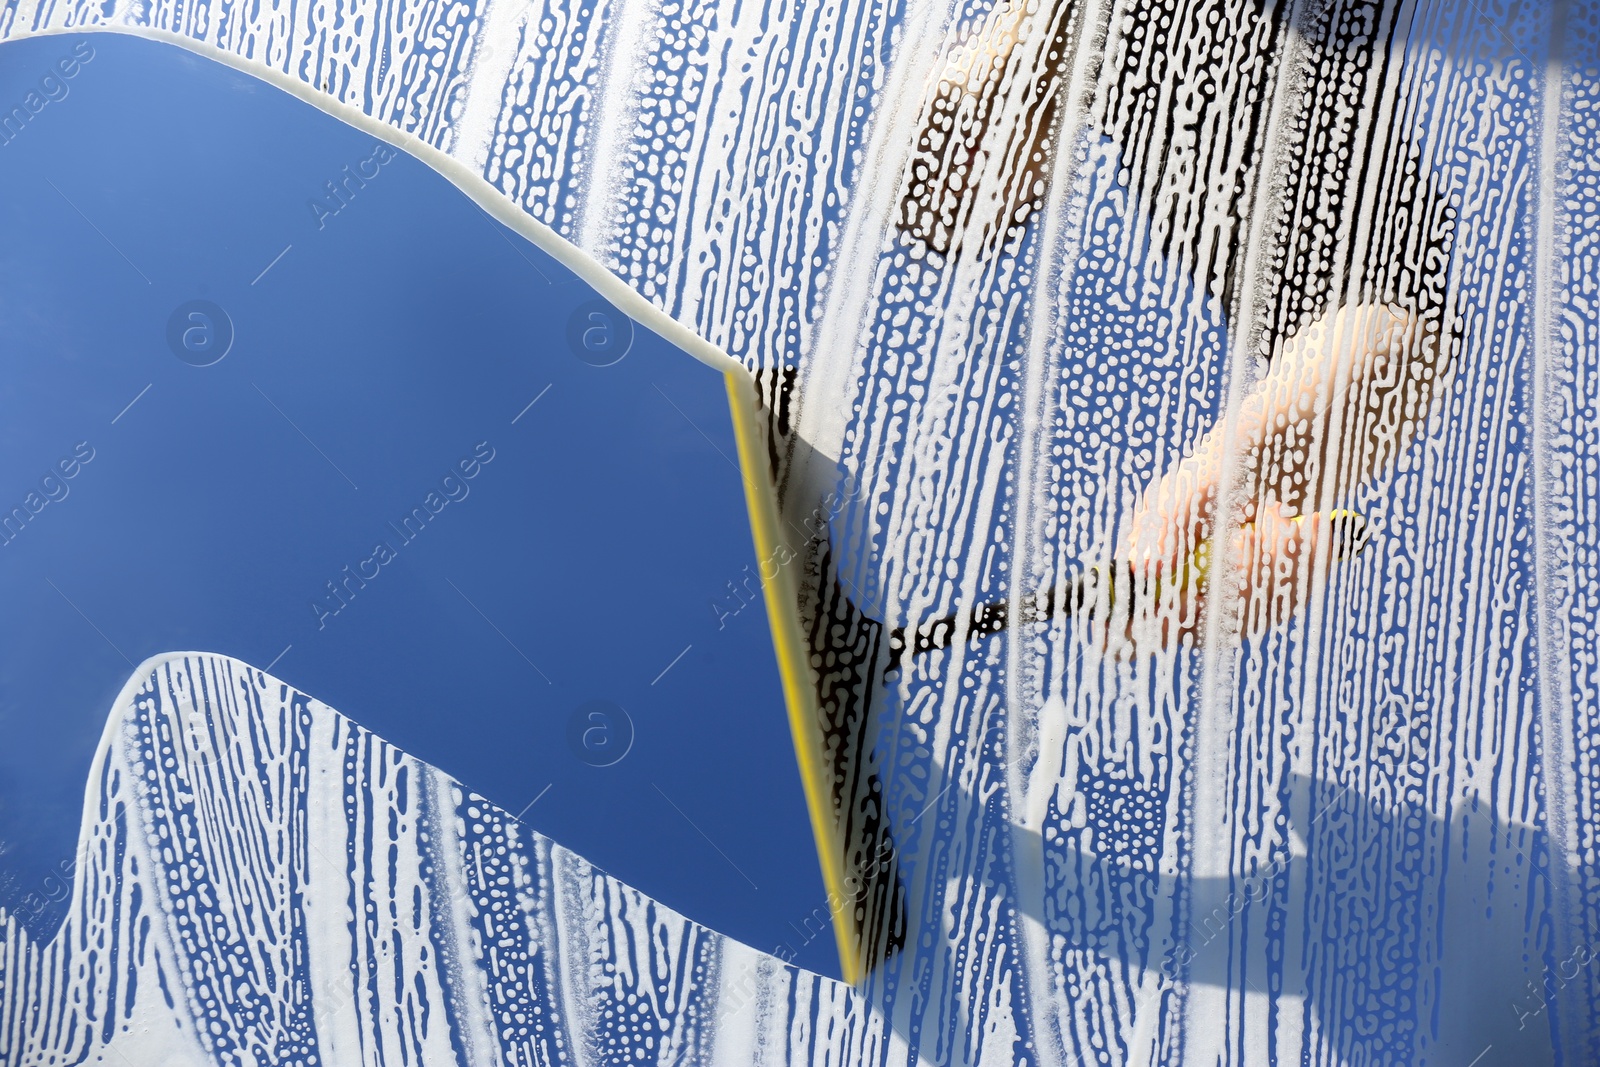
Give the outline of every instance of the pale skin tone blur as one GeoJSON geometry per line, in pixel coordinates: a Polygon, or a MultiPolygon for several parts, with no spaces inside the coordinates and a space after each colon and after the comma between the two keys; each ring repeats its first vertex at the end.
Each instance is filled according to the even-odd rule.
{"type": "MultiPolygon", "coordinates": [[[[1371,525],[1367,518],[1342,509],[1362,484],[1372,485],[1420,432],[1454,376],[1438,325],[1397,304],[1367,301],[1329,310],[1280,346],[1269,367],[1183,459],[1148,486],[1122,520],[1115,543],[1097,553],[1102,572],[1101,597],[1123,598],[1123,610],[1094,615],[1119,620],[1125,647],[1161,646],[1204,636],[1218,611],[1217,634],[1256,633],[1301,608],[1312,585],[1365,544],[1371,525]]],[[[1064,5],[1041,2],[1000,4],[929,82],[901,217],[902,232],[944,255],[966,247],[978,254],[1018,217],[1018,205],[1044,194],[1048,143],[1066,55],[1058,42],[1064,5]]]]}
{"type": "Polygon", "coordinates": [[[1365,540],[1367,519],[1339,508],[1361,484],[1375,481],[1420,432],[1451,380],[1448,356],[1437,332],[1397,305],[1349,304],[1323,316],[1288,342],[1268,371],[1180,462],[1150,485],[1136,501],[1111,557],[1132,569],[1135,581],[1153,584],[1160,602],[1146,630],[1137,619],[1129,630],[1136,644],[1152,635],[1161,643],[1200,636],[1206,627],[1205,606],[1224,611],[1219,633],[1252,632],[1282,620],[1302,605],[1311,583],[1323,580],[1339,558],[1354,554],[1365,540]],[[1228,531],[1226,545],[1214,541],[1217,526],[1228,531]],[[1218,499],[1229,482],[1229,501],[1218,499]]]}

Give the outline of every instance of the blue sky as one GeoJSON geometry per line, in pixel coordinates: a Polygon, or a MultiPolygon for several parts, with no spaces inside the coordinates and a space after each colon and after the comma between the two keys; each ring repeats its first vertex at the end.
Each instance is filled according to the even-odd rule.
{"type": "Polygon", "coordinates": [[[753,555],[721,376],[640,327],[621,361],[599,368],[573,354],[568,323],[587,324],[594,293],[543,253],[489,218],[430,168],[253,79],[161,44],[95,34],[87,62],[74,36],[18,41],[0,50],[0,111],[45,101],[0,150],[0,336],[8,369],[0,383],[0,511],[29,511],[0,551],[0,843],[0,903],[32,913],[36,935],[54,927],[60,905],[21,907],[73,851],[89,762],[114,696],[143,657],[178,649],[225,652],[273,673],[459,779],[530,825],[689,916],[767,951],[789,942],[805,967],[837,973],[831,937],[798,943],[793,927],[826,903],[788,734],[763,604],[730,611],[753,555]],[[625,709],[635,737],[619,763],[575,751],[593,701],[625,709]],[[231,347],[211,366],[205,343],[219,307],[231,325],[231,347]],[[188,331],[202,353],[179,359],[168,339],[188,331]]]}

